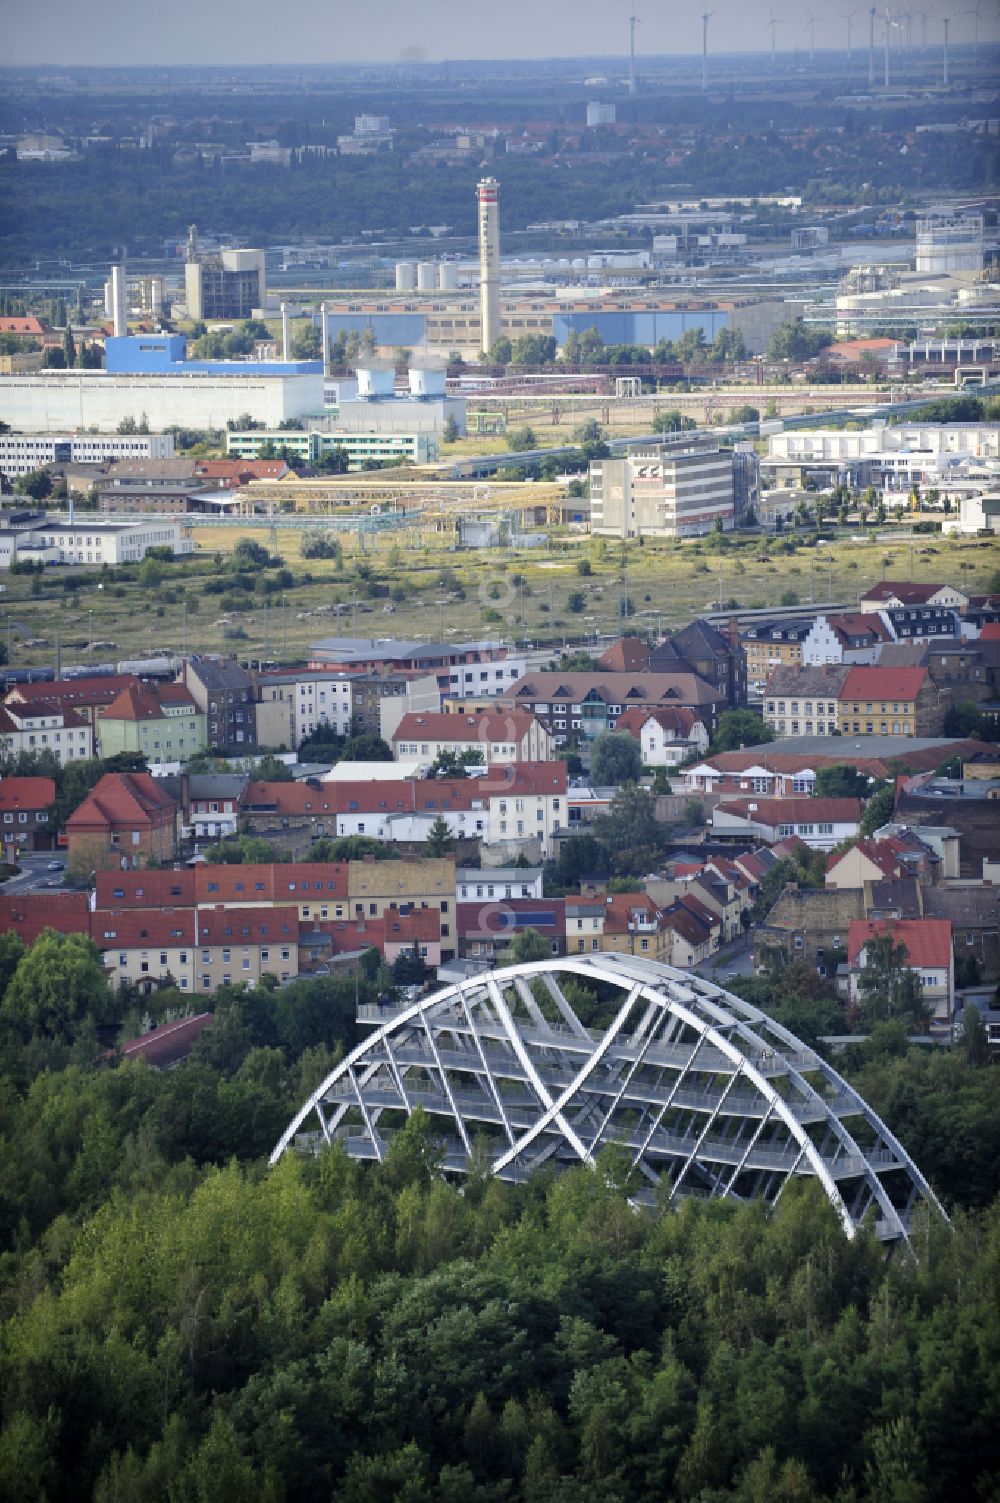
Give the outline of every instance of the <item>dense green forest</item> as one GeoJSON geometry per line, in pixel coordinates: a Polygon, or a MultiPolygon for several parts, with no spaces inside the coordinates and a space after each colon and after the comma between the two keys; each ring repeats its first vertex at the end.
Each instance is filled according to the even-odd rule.
{"type": "MultiPolygon", "coordinates": [[[[461,236],[475,233],[475,185],[483,163],[446,167],[410,162],[411,149],[428,141],[427,132],[403,132],[394,151],[373,158],[295,157],[291,168],[223,162],[176,142],[141,151],[131,147],[99,147],[65,163],[0,160],[1,263],[16,264],[37,257],[101,262],[120,252],[158,256],[183,241],[189,223],[255,244],[291,242],[304,237],[337,240],[371,232],[402,237],[415,225],[448,224],[461,236]]],[[[988,138],[919,135],[848,116],[848,125],[822,131],[803,118],[801,128],[774,129],[741,119],[726,127],[716,120],[664,127],[663,142],[630,152],[624,136],[602,144],[613,149],[609,159],[562,152],[566,130],[555,121],[544,153],[536,157],[498,157],[489,167],[502,181],[504,226],[509,232],[552,219],[593,219],[629,211],[637,204],[679,190],[700,195],[781,193],[791,184],[813,202],[904,203],[915,190],[982,190],[995,179],[996,154],[988,138]]],[[[291,145],[324,143],[332,128],[298,119],[276,123],[276,136],[291,145]]],[[[249,122],[229,122],[220,127],[200,121],[200,142],[224,144],[234,124],[239,144],[259,133],[249,122]]]]}
{"type": "Polygon", "coordinates": [[[292,1154],[268,1172],[265,1157],[293,1109],[356,1040],[355,1006],[392,982],[374,957],[360,977],[216,993],[216,1021],[184,1064],[166,1073],[99,1055],[109,1036],[185,1003],[170,987],[147,997],[110,995],[88,942],[45,936],[27,954],[9,934],[0,940],[0,1498],[51,1503],[277,1503],[330,1498],[342,1503],[646,1503],[937,1503],[1000,1497],[1000,1204],[1000,1072],[984,1062],[981,1033],[951,1051],[908,1051],[899,1028],[886,1027],[845,1061],[857,1085],[902,1136],[949,1206],[954,1225],[919,1224],[915,1262],[866,1236],[850,1242],[815,1185],[789,1188],[776,1209],[701,1202],[639,1215],[628,1206],[629,1168],[612,1150],[597,1165],[514,1188],[475,1172],[462,1186],[441,1180],[429,1124],[414,1116],[381,1167],[352,1164],[337,1147],[309,1160],[292,1154]]]}

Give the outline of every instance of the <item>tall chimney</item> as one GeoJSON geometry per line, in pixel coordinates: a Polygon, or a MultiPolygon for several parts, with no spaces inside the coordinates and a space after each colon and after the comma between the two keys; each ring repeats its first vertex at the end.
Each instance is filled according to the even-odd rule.
{"type": "Polygon", "coordinates": [[[324,301],[321,306],[321,334],[322,342],[323,374],[327,377],[330,373],[329,311],[328,304],[324,301]]]}
{"type": "Polygon", "coordinates": [[[282,302],[281,307],[282,329],[282,359],[287,362],[291,359],[290,350],[290,315],[287,303],[282,302]]]}
{"type": "Polygon", "coordinates": [[[127,318],[126,269],[124,262],[112,266],[111,286],[112,292],[112,310],[113,330],[115,337],[126,336],[128,331],[127,318]]]}
{"type": "Polygon", "coordinates": [[[480,293],[481,309],[481,351],[487,355],[501,335],[500,284],[499,193],[499,182],[493,178],[485,178],[476,185],[479,208],[480,293]]]}

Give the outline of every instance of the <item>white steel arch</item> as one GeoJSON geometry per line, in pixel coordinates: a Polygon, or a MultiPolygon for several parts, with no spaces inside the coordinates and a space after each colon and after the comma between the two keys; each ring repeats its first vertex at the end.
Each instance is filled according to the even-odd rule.
{"type": "Polygon", "coordinates": [[[883,1241],[908,1243],[913,1210],[921,1200],[946,1220],[935,1194],[896,1138],[847,1082],[818,1054],[757,1008],[699,976],[635,956],[606,953],[511,966],[454,984],[408,1006],[359,1008],[359,1020],[374,1030],[323,1082],[298,1112],[270,1156],[272,1166],[291,1145],[312,1149],[339,1139],[353,1157],[382,1161],[394,1130],[419,1106],[442,1125],[443,1170],[466,1173],[474,1143],[486,1144],[495,1175],[521,1181],[543,1164],[591,1163],[602,1146],[614,1142],[629,1149],[643,1186],[634,1199],[698,1197],[777,1200],[791,1177],[808,1176],[818,1179],[850,1238],[868,1215],[883,1241]],[[565,992],[570,980],[586,993],[565,992]],[[571,997],[591,1023],[585,1027],[571,997]]]}

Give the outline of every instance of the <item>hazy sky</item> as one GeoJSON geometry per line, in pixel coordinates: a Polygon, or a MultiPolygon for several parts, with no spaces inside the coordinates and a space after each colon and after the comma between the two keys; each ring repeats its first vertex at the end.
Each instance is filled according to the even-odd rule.
{"type": "MultiPolygon", "coordinates": [[[[346,62],[370,60],[624,55],[631,0],[389,0],[109,0],[5,0],[1,60],[7,64],[44,63],[98,65],[178,63],[346,62]]],[[[779,50],[807,49],[809,10],[816,16],[815,48],[846,46],[847,25],[841,14],[858,4],[852,28],[855,47],[867,42],[867,4],[856,0],[706,0],[711,7],[710,50],[770,50],[769,15],[783,18],[776,34],[779,50]]],[[[635,0],[638,54],[700,51],[702,5],[688,0],[635,0]]],[[[952,13],[951,42],[972,42],[971,5],[939,0],[928,21],[928,45],[941,48],[941,14],[952,13]]],[[[979,41],[1000,40],[1000,9],[995,0],[981,0],[979,41]]],[[[920,41],[920,24],[915,11],[911,29],[914,45],[920,41]]]]}

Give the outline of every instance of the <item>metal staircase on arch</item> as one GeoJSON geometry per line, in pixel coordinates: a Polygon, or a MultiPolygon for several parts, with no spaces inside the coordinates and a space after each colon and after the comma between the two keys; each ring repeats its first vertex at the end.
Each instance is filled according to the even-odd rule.
{"type": "Polygon", "coordinates": [[[602,1146],[615,1142],[628,1150],[640,1180],[635,1202],[673,1202],[689,1197],[778,1200],[789,1179],[806,1175],[818,1179],[850,1238],[870,1215],[880,1239],[909,1244],[913,1211],[921,1201],[946,1220],[935,1194],[896,1138],[856,1092],[818,1054],[758,1009],[701,977],[634,956],[607,953],[511,966],[451,985],[408,1006],[359,1008],[359,1020],[374,1030],[321,1084],[295,1117],[270,1156],[273,1165],[291,1145],[310,1150],[340,1140],[352,1157],[382,1162],[394,1131],[419,1106],[438,1126],[444,1172],[461,1175],[486,1152],[497,1177],[521,1182],[543,1165],[592,1164],[602,1146]]]}

